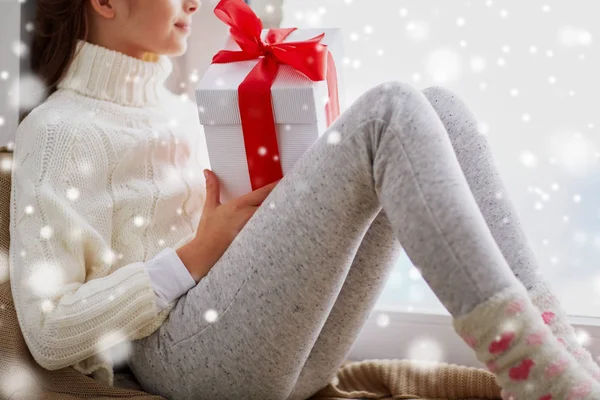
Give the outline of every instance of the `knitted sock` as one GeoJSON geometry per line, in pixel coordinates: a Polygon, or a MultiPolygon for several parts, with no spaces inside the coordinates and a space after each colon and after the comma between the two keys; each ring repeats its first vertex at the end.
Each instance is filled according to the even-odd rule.
{"type": "Polygon", "coordinates": [[[563,310],[558,300],[553,294],[550,285],[543,281],[541,281],[528,291],[533,303],[540,311],[545,322],[550,328],[552,332],[565,347],[569,352],[590,374],[593,377],[600,382],[600,368],[591,355],[579,342],[576,337],[575,331],[568,321],[567,315],[563,310]]]}
{"type": "Polygon", "coordinates": [[[456,331],[475,352],[476,356],[495,375],[507,398],[519,400],[561,400],[600,399],[600,385],[577,362],[554,336],[531,301],[524,287],[521,285],[505,289],[483,303],[467,314],[454,318],[453,324],[456,331]]]}

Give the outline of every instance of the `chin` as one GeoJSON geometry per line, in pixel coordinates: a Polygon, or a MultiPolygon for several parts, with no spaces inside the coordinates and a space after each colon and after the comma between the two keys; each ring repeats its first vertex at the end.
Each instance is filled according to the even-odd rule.
{"type": "Polygon", "coordinates": [[[182,41],[178,41],[171,46],[169,50],[165,54],[170,56],[174,56],[174,57],[183,55],[187,50],[188,45],[187,44],[187,40],[180,40],[182,41]]]}

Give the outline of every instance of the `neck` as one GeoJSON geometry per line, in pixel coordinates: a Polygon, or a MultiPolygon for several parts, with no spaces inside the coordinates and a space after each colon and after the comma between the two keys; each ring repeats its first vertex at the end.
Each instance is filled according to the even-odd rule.
{"type": "Polygon", "coordinates": [[[129,45],[121,41],[117,40],[112,41],[100,39],[97,35],[90,35],[90,38],[86,41],[92,44],[105,48],[114,50],[125,55],[145,61],[155,61],[159,58],[156,54],[152,53],[135,46],[129,45]]]}

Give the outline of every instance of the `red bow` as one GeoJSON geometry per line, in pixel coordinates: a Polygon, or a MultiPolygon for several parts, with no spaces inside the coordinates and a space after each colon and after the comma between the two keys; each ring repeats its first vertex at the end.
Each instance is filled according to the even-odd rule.
{"type": "Polygon", "coordinates": [[[214,10],[215,15],[230,27],[230,34],[242,51],[221,50],[213,58],[212,63],[228,63],[261,58],[258,63],[239,86],[238,93],[239,105],[252,191],[281,178],[283,174],[280,161],[271,96],[271,87],[277,74],[280,64],[286,64],[303,73],[313,81],[327,80],[329,88],[329,101],[326,105],[327,126],[339,115],[339,106],[336,74],[333,58],[325,45],[320,43],[325,34],[300,42],[282,42],[297,28],[287,28],[269,29],[264,42],[261,38],[262,22],[247,4],[240,0],[221,0],[214,10]]]}

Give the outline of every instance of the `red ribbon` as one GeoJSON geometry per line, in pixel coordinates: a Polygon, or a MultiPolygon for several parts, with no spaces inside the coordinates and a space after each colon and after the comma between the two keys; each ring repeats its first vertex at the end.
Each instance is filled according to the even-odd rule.
{"type": "Polygon", "coordinates": [[[325,33],[304,41],[282,43],[297,28],[285,28],[269,29],[264,42],[261,38],[262,22],[248,5],[241,0],[221,0],[214,10],[215,15],[230,27],[230,34],[242,51],[221,50],[213,58],[212,63],[228,63],[256,59],[261,59],[238,87],[238,99],[252,191],[283,177],[275,126],[271,96],[271,88],[277,74],[280,64],[286,64],[303,73],[313,81],[328,81],[329,100],[326,105],[327,127],[331,124],[340,114],[338,95],[337,77],[333,58],[326,45],[320,43],[325,33]]]}

